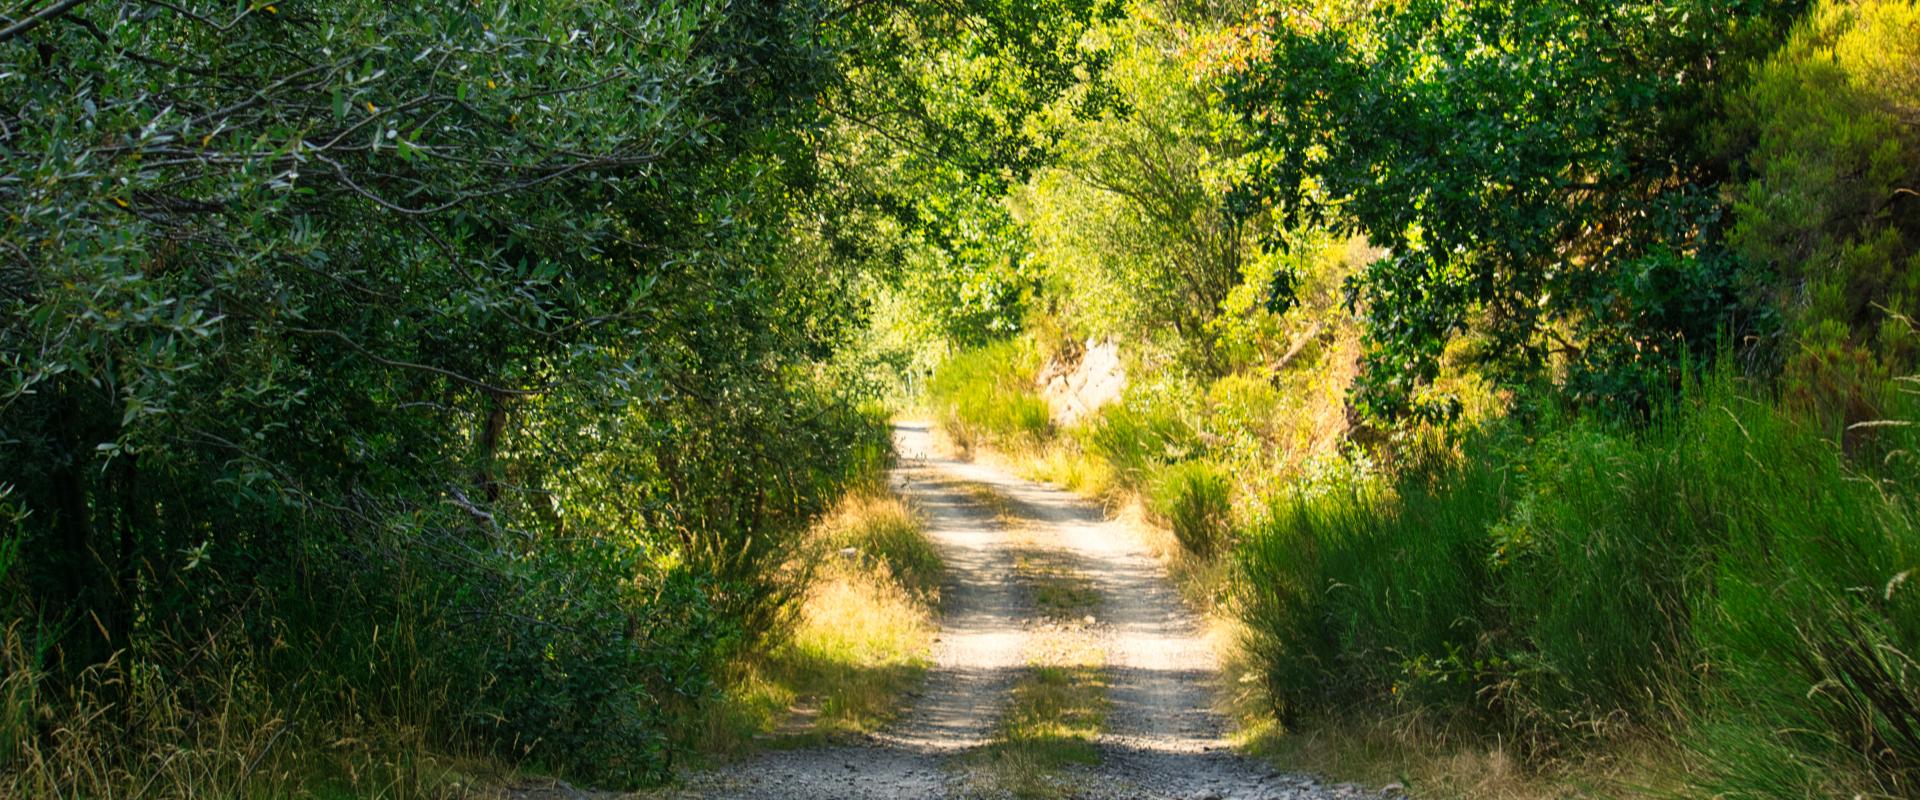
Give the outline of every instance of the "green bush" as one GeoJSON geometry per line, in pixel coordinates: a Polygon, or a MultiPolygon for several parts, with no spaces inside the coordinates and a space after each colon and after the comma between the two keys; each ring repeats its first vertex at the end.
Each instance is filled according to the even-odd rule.
{"type": "Polygon", "coordinates": [[[1920,555],[1911,471],[1856,467],[1902,461],[1911,442],[1905,428],[1891,424],[1852,462],[1826,435],[1723,378],[1691,388],[1648,429],[1636,432],[1584,420],[1546,422],[1528,438],[1511,431],[1477,435],[1456,462],[1403,474],[1388,489],[1360,480],[1280,501],[1236,550],[1248,650],[1262,667],[1272,701],[1284,717],[1359,702],[1409,704],[1544,748],[1572,742],[1617,723],[1671,729],[1712,767],[1699,788],[1739,796],[1908,793],[1920,764],[1920,674],[1908,656],[1920,642],[1920,607],[1905,584],[1920,555]]]}
{"type": "Polygon", "coordinates": [[[1109,405],[1075,429],[1075,436],[1081,450],[1111,465],[1123,486],[1136,489],[1143,488],[1163,465],[1174,463],[1199,454],[1200,448],[1195,426],[1189,421],[1192,416],[1173,392],[1149,393],[1136,388],[1130,388],[1123,402],[1109,405]]]}
{"type": "Polygon", "coordinates": [[[1808,397],[1829,406],[1855,382],[1820,368],[1815,358],[1828,349],[1857,347],[1905,366],[1913,362],[1915,340],[1890,312],[1912,316],[1920,311],[1920,197],[1911,193],[1920,180],[1920,5],[1904,0],[1828,1],[1817,4],[1783,47],[1758,68],[1734,98],[1728,127],[1735,144],[1745,148],[1748,179],[1736,188],[1731,243],[1742,256],[1777,269],[1779,299],[1798,337],[1815,346],[1787,354],[1792,390],[1826,396],[1808,397]]]}
{"type": "Polygon", "coordinates": [[[1166,466],[1156,478],[1147,499],[1148,510],[1163,523],[1169,525],[1185,551],[1204,558],[1212,556],[1227,540],[1232,524],[1231,479],[1224,469],[1208,461],[1188,461],[1166,466]]]}
{"type": "Polygon", "coordinates": [[[1039,367],[1035,356],[1024,340],[1013,338],[954,355],[938,369],[928,386],[928,400],[943,430],[963,448],[979,444],[1010,448],[1037,445],[1051,433],[1050,408],[1035,392],[1034,379],[1039,367]]]}

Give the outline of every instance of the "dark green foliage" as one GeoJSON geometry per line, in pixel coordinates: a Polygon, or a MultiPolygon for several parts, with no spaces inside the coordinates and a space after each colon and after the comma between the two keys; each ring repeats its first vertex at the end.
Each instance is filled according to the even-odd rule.
{"type": "Polygon", "coordinates": [[[268,664],[267,691],[290,705],[417,726],[437,743],[483,748],[610,784],[659,780],[679,744],[676,717],[705,697],[717,661],[777,630],[790,588],[774,570],[783,546],[875,450],[875,426],[813,378],[812,365],[848,335],[850,277],[789,241],[793,173],[812,160],[813,98],[837,73],[819,38],[823,9],[806,4],[507,4],[118,2],[78,4],[0,41],[0,411],[0,489],[24,517],[6,541],[23,555],[5,577],[4,610],[50,639],[44,665],[58,684],[119,651],[141,674],[192,685],[201,641],[268,664]]]}
{"type": "Polygon", "coordinates": [[[1644,405],[1689,353],[1711,352],[1718,335],[1766,331],[1766,309],[1744,302],[1765,279],[1724,248],[1725,208],[1715,193],[1727,170],[1701,147],[1724,97],[1721,81],[1765,54],[1805,3],[1773,0],[1449,2],[1377,3],[1334,23],[1302,11],[1271,15],[1272,51],[1241,72],[1230,88],[1230,101],[1251,118],[1264,161],[1248,192],[1276,203],[1292,227],[1318,225],[1356,229],[1389,252],[1352,280],[1351,299],[1363,311],[1368,347],[1357,399],[1377,416],[1451,416],[1447,399],[1420,396],[1437,375],[1447,342],[1469,328],[1490,337],[1483,359],[1509,382],[1528,383],[1543,377],[1551,356],[1567,366],[1566,390],[1579,399],[1644,405]]]}

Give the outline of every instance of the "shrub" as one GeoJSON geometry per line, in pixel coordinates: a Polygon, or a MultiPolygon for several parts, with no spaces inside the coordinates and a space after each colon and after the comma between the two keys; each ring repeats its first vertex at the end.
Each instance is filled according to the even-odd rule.
{"type": "Polygon", "coordinates": [[[1231,495],[1232,483],[1228,474],[1221,467],[1206,461],[1188,461],[1168,466],[1160,472],[1148,497],[1148,510],[1162,522],[1170,526],[1185,551],[1203,558],[1211,557],[1225,543],[1231,530],[1232,516],[1231,495]]]}
{"type": "MultiPolygon", "coordinates": [[[[1817,4],[1782,49],[1773,54],[1735,95],[1729,127],[1732,137],[1745,147],[1750,179],[1736,189],[1732,245],[1746,258],[1773,266],[1780,273],[1779,298],[1799,338],[1815,342],[1812,356],[1851,344],[1903,365],[1912,363],[1915,340],[1886,311],[1912,315],[1920,310],[1920,201],[1911,191],[1920,181],[1920,40],[1920,6],[1901,0],[1830,1],[1817,4]]],[[[1789,382],[1789,389],[1815,393],[1831,392],[1816,373],[1789,382]]],[[[1790,363],[1804,356],[1788,353],[1790,363]]]]}
{"type": "Polygon", "coordinates": [[[348,0],[297,7],[254,6],[215,24],[204,2],[140,15],[68,2],[0,35],[0,83],[10,100],[0,174],[39,176],[35,189],[0,180],[8,217],[0,241],[0,491],[0,631],[5,631],[0,743],[49,745],[19,784],[0,770],[0,796],[142,796],[146,765],[193,772],[214,761],[236,778],[152,794],[273,795],[246,783],[255,752],[214,735],[243,730],[286,748],[271,720],[345,740],[401,729],[437,748],[526,760],[577,779],[627,786],[664,777],[679,743],[684,708],[705,701],[717,661],[779,628],[791,590],[781,552],[872,449],[867,422],[848,414],[821,372],[855,310],[854,271],[810,262],[806,242],[788,236],[794,177],[753,165],[811,158],[799,105],[840,71],[816,42],[820,19],[776,6],[671,12],[567,2],[488,10],[348,0]],[[60,749],[60,737],[84,727],[107,745],[60,749]],[[201,155],[193,164],[164,155],[189,140],[201,155]],[[102,780],[67,791],[78,773],[102,780]]]}
{"type": "MultiPolygon", "coordinates": [[[[1905,471],[1861,472],[1829,438],[1724,377],[1692,388],[1644,431],[1581,420],[1546,421],[1530,438],[1496,431],[1470,439],[1458,460],[1403,474],[1385,491],[1365,481],[1336,481],[1329,490],[1284,499],[1248,531],[1236,553],[1248,650],[1262,668],[1273,703],[1284,717],[1355,702],[1395,703],[1472,721],[1489,731],[1547,748],[1606,730],[1609,722],[1674,727],[1709,767],[1700,788],[1733,796],[1908,793],[1915,789],[1920,700],[1912,654],[1920,643],[1920,604],[1904,584],[1920,553],[1920,527],[1907,500],[1918,486],[1905,471]]],[[[1872,464],[1905,458],[1909,414],[1886,424],[1872,464]]]]}

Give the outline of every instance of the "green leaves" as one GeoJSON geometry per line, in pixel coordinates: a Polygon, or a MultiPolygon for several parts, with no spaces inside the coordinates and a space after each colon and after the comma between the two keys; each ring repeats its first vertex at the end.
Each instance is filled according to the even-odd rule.
{"type": "Polygon", "coordinates": [[[844,341],[850,275],[788,241],[800,199],[787,180],[813,162],[820,123],[811,101],[835,76],[834,54],[819,46],[823,9],[807,4],[400,4],[357,0],[247,7],[195,0],[161,5],[84,4],[0,48],[0,495],[27,511],[22,566],[0,596],[0,609],[59,626],[62,662],[79,671],[117,651],[138,654],[155,676],[200,668],[175,644],[231,634],[271,655],[291,640],[310,655],[263,676],[286,702],[435,722],[435,736],[616,784],[658,780],[678,746],[675,727],[710,688],[715,662],[774,624],[787,590],[775,570],[785,541],[847,476],[869,428],[815,369],[844,341]],[[416,634],[402,655],[346,620],[398,621],[416,634]],[[421,681],[475,692],[408,691],[421,681]]]}
{"type": "MultiPolygon", "coordinates": [[[[1289,16],[1271,16],[1273,50],[1236,77],[1229,102],[1253,120],[1265,158],[1249,189],[1277,207],[1291,223],[1355,228],[1389,252],[1355,279],[1352,291],[1368,322],[1368,369],[1358,397],[1377,416],[1444,416],[1444,409],[1414,400],[1417,389],[1433,380],[1445,343],[1469,330],[1488,336],[1494,365],[1510,384],[1536,380],[1554,358],[1567,357],[1576,373],[1620,366],[1613,358],[1590,358],[1584,335],[1625,339],[1640,351],[1710,348],[1718,329],[1746,330],[1739,304],[1698,309],[1678,327],[1651,325],[1630,310],[1647,301],[1614,277],[1622,267],[1659,250],[1719,260],[1721,213],[1711,194],[1726,169],[1699,146],[1721,98],[1717,81],[1762,53],[1800,4],[1714,0],[1686,3],[1448,3],[1428,0],[1374,7],[1343,25],[1311,25],[1289,16]]],[[[1640,396],[1671,378],[1657,366],[1629,394],[1640,396]]],[[[1735,267],[1717,294],[1729,302],[1742,284],[1735,267]]]]}

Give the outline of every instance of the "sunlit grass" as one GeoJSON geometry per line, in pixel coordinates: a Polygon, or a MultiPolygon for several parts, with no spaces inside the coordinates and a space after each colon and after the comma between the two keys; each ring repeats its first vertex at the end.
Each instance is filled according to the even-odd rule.
{"type": "Polygon", "coordinates": [[[850,494],[812,533],[805,558],[813,576],[790,637],[770,652],[735,665],[727,697],[709,716],[704,749],[716,753],[738,752],[752,745],[793,746],[879,730],[898,712],[902,695],[916,685],[925,672],[936,625],[934,617],[942,564],[910,508],[878,487],[850,494]]]}
{"type": "Polygon", "coordinates": [[[1558,800],[1562,798],[1665,798],[1686,796],[1682,763],[1660,736],[1623,737],[1603,747],[1588,747],[1551,760],[1528,759],[1508,742],[1467,731],[1451,730],[1419,715],[1376,708],[1316,719],[1295,730],[1286,730],[1269,714],[1249,714],[1235,736],[1235,746],[1285,769],[1303,772],[1330,781],[1353,782],[1372,787],[1399,785],[1415,798],[1468,798],[1494,800],[1558,800]]]}
{"type": "Polygon", "coordinates": [[[1045,438],[1051,430],[1049,407],[1037,394],[1031,380],[1038,367],[1036,352],[1020,339],[999,342],[956,355],[943,364],[929,384],[926,403],[953,444],[964,451],[982,445],[1001,448],[1032,446],[1045,438]]]}
{"type": "Polygon", "coordinates": [[[1052,484],[1086,497],[1110,501],[1121,498],[1125,493],[1116,471],[1109,462],[1088,455],[1072,443],[1054,441],[1017,460],[1015,466],[1021,476],[1028,479],[1052,484]]]}

